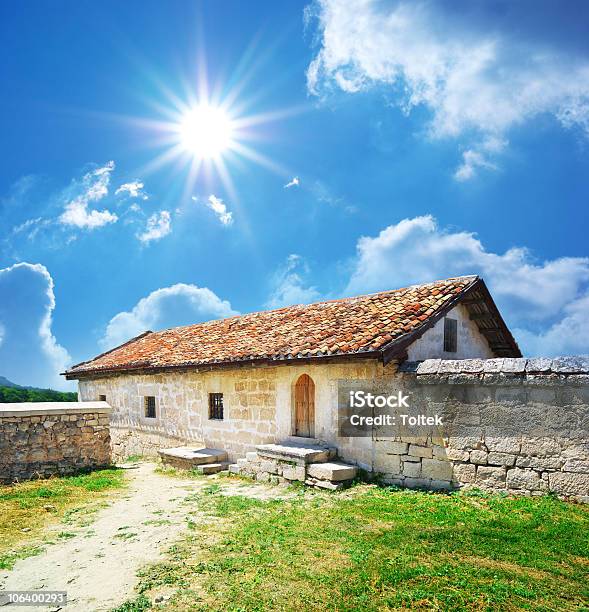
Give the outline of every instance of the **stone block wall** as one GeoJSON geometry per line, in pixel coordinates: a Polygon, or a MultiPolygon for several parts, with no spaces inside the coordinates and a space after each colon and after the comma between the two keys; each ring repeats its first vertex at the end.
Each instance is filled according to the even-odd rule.
{"type": "Polygon", "coordinates": [[[371,469],[382,474],[388,482],[402,486],[441,489],[472,487],[518,495],[538,495],[553,493],[561,497],[589,501],[589,360],[580,358],[544,359],[506,359],[485,360],[428,360],[421,363],[406,363],[400,368],[399,383],[411,396],[412,402],[422,407],[424,414],[442,414],[446,427],[427,436],[386,437],[375,428],[372,443],[374,458],[371,469]]]}
{"type": "Polygon", "coordinates": [[[157,458],[159,449],[176,447],[188,445],[204,446],[200,436],[193,436],[185,435],[181,436],[170,434],[164,431],[147,431],[139,427],[133,427],[132,423],[123,424],[116,421],[110,428],[112,456],[114,460],[122,460],[131,457],[157,458]]]}
{"type": "Polygon", "coordinates": [[[580,358],[556,359],[501,359],[431,360],[383,365],[375,359],[330,363],[317,363],[152,373],[117,374],[80,380],[80,399],[93,400],[104,394],[114,409],[110,423],[115,457],[134,455],[156,455],[158,449],[184,445],[206,446],[226,450],[234,462],[261,444],[280,442],[293,434],[293,388],[300,374],[307,373],[315,383],[315,438],[336,447],[342,460],[383,475],[387,481],[404,486],[436,489],[474,487],[523,495],[538,495],[550,492],[575,499],[589,500],[589,360],[580,358]],[[411,403],[420,406],[424,414],[441,414],[450,428],[426,436],[390,436],[375,428],[370,437],[338,437],[338,387],[353,380],[361,385],[377,383],[390,390],[410,393],[411,403]],[[225,420],[220,421],[208,419],[208,393],[224,393],[225,420]],[[147,395],[156,397],[157,419],[145,419],[142,400],[147,395]]]}
{"type": "MultiPolygon", "coordinates": [[[[79,380],[80,399],[87,401],[97,400],[102,394],[113,408],[111,419],[111,432],[114,456],[119,458],[131,455],[157,456],[157,449],[185,445],[204,446],[226,450],[231,460],[236,461],[258,445],[279,441],[293,434],[294,420],[293,388],[299,376],[307,372],[315,382],[315,436],[330,441],[337,431],[332,422],[337,416],[332,399],[337,397],[337,380],[343,378],[370,379],[382,374],[384,367],[375,360],[359,360],[355,363],[287,365],[206,369],[201,371],[194,369],[164,373],[127,373],[99,376],[79,380]],[[224,393],[224,420],[209,419],[208,393],[224,393]],[[156,419],[146,418],[143,401],[145,396],[155,396],[156,419]]],[[[392,365],[388,369],[393,373],[396,366],[392,365]]]]}
{"type": "Polygon", "coordinates": [[[197,372],[192,370],[160,374],[123,374],[83,380],[79,381],[79,392],[81,399],[89,401],[98,399],[102,394],[113,408],[111,427],[114,454],[118,458],[132,455],[157,456],[158,449],[184,445],[205,446],[227,450],[235,459],[258,445],[276,439],[276,407],[275,368],[242,369],[197,372]],[[224,393],[224,420],[209,419],[208,393],[224,393]],[[156,418],[146,418],[144,402],[146,396],[155,396],[156,418]]]}
{"type": "Polygon", "coordinates": [[[73,402],[69,403],[30,403],[0,404],[0,483],[7,483],[39,477],[72,474],[81,470],[109,465],[111,461],[109,423],[110,406],[104,402],[73,402]]]}

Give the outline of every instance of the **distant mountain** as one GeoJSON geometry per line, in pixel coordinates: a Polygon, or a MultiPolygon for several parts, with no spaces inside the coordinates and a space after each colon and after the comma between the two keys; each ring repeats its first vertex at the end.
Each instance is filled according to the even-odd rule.
{"type": "Polygon", "coordinates": [[[0,386],[6,387],[23,388],[23,387],[15,383],[14,383],[3,376],[0,376],[0,386]]]}

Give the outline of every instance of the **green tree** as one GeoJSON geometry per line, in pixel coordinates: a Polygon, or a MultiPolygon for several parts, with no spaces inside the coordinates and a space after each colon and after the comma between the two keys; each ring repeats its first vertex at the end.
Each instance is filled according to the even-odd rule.
{"type": "Polygon", "coordinates": [[[78,400],[76,392],[63,392],[50,389],[30,389],[19,387],[12,387],[0,386],[0,403],[36,402],[74,402],[78,400]]]}

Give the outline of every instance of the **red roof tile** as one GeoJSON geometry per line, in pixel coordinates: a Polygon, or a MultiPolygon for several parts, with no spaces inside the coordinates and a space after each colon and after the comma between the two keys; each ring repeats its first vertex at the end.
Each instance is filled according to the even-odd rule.
{"type": "Polygon", "coordinates": [[[362,296],[260,312],[155,332],[147,332],[114,349],[91,360],[74,366],[65,373],[70,379],[85,373],[204,365],[259,360],[282,360],[313,356],[353,355],[383,350],[389,344],[427,324],[452,298],[456,298],[475,283],[478,277],[471,276],[449,279],[427,284],[362,296]]]}

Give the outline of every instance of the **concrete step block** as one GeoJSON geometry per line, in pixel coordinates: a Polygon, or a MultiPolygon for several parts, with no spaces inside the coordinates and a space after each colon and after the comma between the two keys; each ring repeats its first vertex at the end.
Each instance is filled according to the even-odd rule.
{"type": "Polygon", "coordinates": [[[337,482],[354,479],[357,474],[357,468],[358,467],[341,462],[323,462],[319,463],[312,463],[307,466],[307,475],[320,480],[337,482]]]}
{"type": "Polygon", "coordinates": [[[344,488],[346,482],[333,482],[329,481],[317,480],[314,479],[312,480],[305,481],[305,484],[319,488],[334,491],[339,490],[344,488]]]}
{"type": "Polygon", "coordinates": [[[303,465],[311,463],[326,462],[331,458],[336,450],[327,447],[311,445],[303,446],[292,444],[264,444],[256,447],[259,456],[273,459],[277,459],[294,463],[298,465],[303,465]]]}
{"type": "Polygon", "coordinates": [[[200,473],[204,475],[214,474],[227,469],[227,463],[211,463],[209,464],[203,464],[196,467],[196,470],[200,473]]]}
{"type": "Polygon", "coordinates": [[[297,436],[289,436],[279,443],[282,445],[293,445],[305,447],[310,446],[315,446],[327,448],[330,446],[327,442],[314,438],[310,438],[297,436]]]}
{"type": "Polygon", "coordinates": [[[228,457],[226,452],[221,449],[217,449],[201,447],[178,447],[167,449],[161,449],[157,452],[165,463],[167,459],[176,460],[189,463],[193,466],[212,463],[217,463],[226,461],[228,457]]]}

